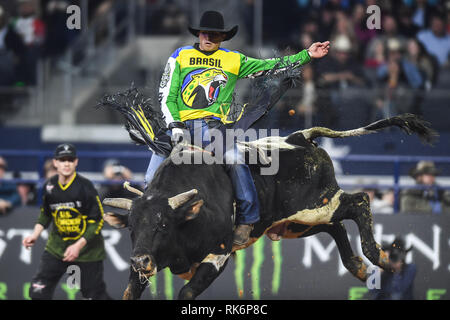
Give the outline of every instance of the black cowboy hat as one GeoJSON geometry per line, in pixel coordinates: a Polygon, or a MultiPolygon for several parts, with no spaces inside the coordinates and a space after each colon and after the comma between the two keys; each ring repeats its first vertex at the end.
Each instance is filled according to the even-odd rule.
{"type": "Polygon", "coordinates": [[[435,176],[439,175],[441,172],[441,170],[437,169],[435,166],[434,162],[430,161],[419,161],[416,166],[409,171],[410,176],[414,178],[422,174],[429,174],[435,176]]]}
{"type": "Polygon", "coordinates": [[[193,35],[198,37],[200,31],[207,31],[220,32],[225,34],[226,36],[224,40],[225,41],[229,40],[237,33],[238,29],[237,25],[231,28],[225,28],[224,23],[224,19],[221,13],[216,11],[207,11],[203,13],[203,14],[200,20],[200,25],[197,27],[189,26],[188,29],[193,35]]]}
{"type": "Polygon", "coordinates": [[[403,260],[406,258],[406,254],[411,250],[412,250],[412,247],[406,248],[405,242],[402,236],[397,236],[393,242],[389,245],[382,248],[385,251],[389,252],[389,257],[392,262],[395,262],[403,260]]]}

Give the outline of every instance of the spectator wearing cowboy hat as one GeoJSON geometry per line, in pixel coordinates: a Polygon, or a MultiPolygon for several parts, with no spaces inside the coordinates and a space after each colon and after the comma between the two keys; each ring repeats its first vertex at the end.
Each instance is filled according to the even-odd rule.
{"type": "Polygon", "coordinates": [[[386,271],[382,271],[381,278],[380,288],[371,290],[370,295],[373,300],[414,300],[413,287],[416,274],[416,264],[406,264],[406,255],[412,248],[406,249],[405,242],[402,237],[397,236],[394,241],[390,246],[383,248],[384,251],[389,255],[390,265],[392,269],[392,272],[386,271]]]}
{"type": "Polygon", "coordinates": [[[401,212],[416,213],[432,213],[439,214],[444,212],[446,213],[450,213],[450,192],[440,189],[436,182],[436,176],[440,174],[441,170],[437,169],[432,161],[419,161],[416,166],[410,170],[410,176],[416,180],[416,184],[425,188],[403,190],[400,198],[401,212]]]}

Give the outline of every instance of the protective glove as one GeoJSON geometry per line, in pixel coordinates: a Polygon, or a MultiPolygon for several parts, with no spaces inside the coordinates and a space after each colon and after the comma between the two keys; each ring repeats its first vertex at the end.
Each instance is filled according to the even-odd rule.
{"type": "Polygon", "coordinates": [[[182,130],[186,128],[186,127],[184,123],[180,121],[174,121],[176,122],[171,122],[168,127],[170,130],[171,128],[171,138],[172,146],[174,146],[179,143],[183,140],[184,131],[182,130]]]}
{"type": "Polygon", "coordinates": [[[183,129],[179,128],[173,128],[171,131],[172,135],[171,137],[172,145],[174,146],[179,143],[183,140],[183,133],[184,135],[183,129]]]}

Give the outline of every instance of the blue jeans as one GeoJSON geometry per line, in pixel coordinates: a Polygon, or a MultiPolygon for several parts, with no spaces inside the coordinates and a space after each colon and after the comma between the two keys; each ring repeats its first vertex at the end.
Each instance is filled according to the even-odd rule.
{"type": "Polygon", "coordinates": [[[145,188],[146,190],[148,186],[153,178],[156,171],[164,160],[167,158],[154,153],[153,153],[150,160],[144,179],[145,188]]]}
{"type": "MultiPolygon", "coordinates": [[[[231,180],[233,186],[237,209],[237,220],[238,224],[253,224],[259,221],[259,202],[256,189],[249,167],[242,161],[236,161],[238,164],[226,164],[227,172],[231,180]]],[[[211,143],[211,139],[208,125],[204,119],[194,119],[185,121],[186,126],[190,133],[192,139],[191,143],[196,142],[201,140],[202,148],[204,148],[211,143]]],[[[153,154],[149,164],[145,178],[145,183],[146,187],[151,181],[156,171],[165,158],[159,155],[153,154]]],[[[228,161],[233,158],[236,160],[242,160],[243,155],[238,153],[236,147],[225,152],[224,157],[228,161]]]]}

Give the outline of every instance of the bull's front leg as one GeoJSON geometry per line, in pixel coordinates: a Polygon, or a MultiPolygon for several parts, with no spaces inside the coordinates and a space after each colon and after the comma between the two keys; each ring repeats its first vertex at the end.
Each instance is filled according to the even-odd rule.
{"type": "Polygon", "coordinates": [[[138,273],[133,270],[133,268],[130,268],[130,275],[128,285],[123,295],[123,300],[135,300],[140,299],[142,293],[147,286],[147,282],[145,281],[141,281],[141,278],[140,278],[138,273]]]}
{"type": "Polygon", "coordinates": [[[210,254],[204,259],[197,269],[194,275],[191,279],[179,292],[178,299],[183,300],[192,300],[194,299],[210,286],[213,281],[220,275],[225,268],[229,258],[229,254],[223,255],[218,255],[210,254]]]}

